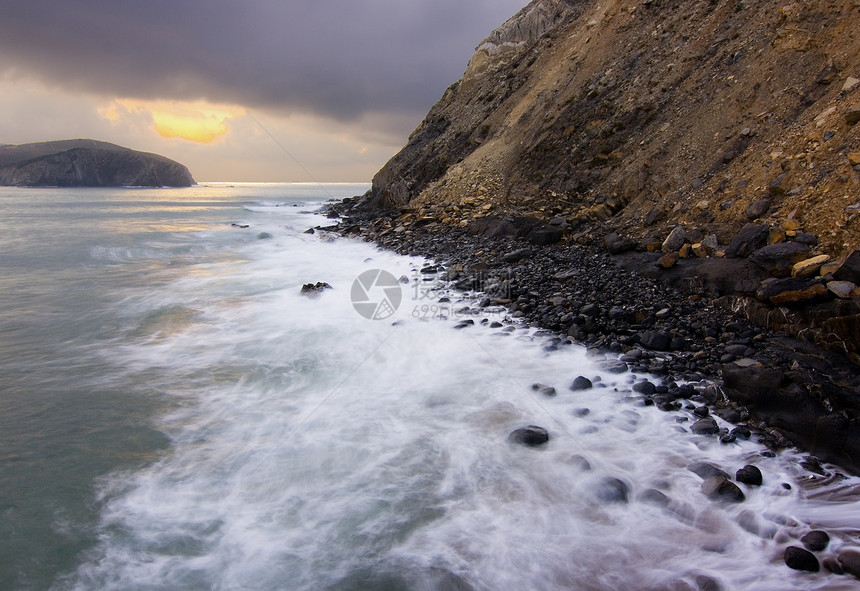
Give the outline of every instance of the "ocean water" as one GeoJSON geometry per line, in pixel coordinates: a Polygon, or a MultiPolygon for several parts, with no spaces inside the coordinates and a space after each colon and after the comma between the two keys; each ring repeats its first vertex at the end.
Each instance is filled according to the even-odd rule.
{"type": "Polygon", "coordinates": [[[420,271],[427,262],[380,251],[376,246],[305,229],[329,222],[314,212],[325,200],[364,193],[367,185],[216,184],[183,189],[0,189],[0,588],[72,590],[343,590],[698,589],[707,578],[727,589],[854,589],[857,579],[791,571],[782,562],[783,549],[812,528],[824,528],[834,538],[821,560],[858,543],[860,479],[813,476],[799,465],[804,456],[791,451],[769,458],[753,440],[727,445],[688,432],[692,414],[641,406],[629,389],[638,376],[608,373],[603,359],[575,346],[553,347],[550,335],[512,322],[500,308],[474,314],[471,294],[452,293],[420,271]],[[685,468],[691,461],[709,461],[732,472],[751,462],[764,472],[763,487],[743,487],[745,503],[714,504],[700,492],[701,479],[685,468]],[[546,427],[552,439],[540,450],[508,443],[512,429],[532,424],[546,427]],[[572,393],[567,386],[580,374],[596,382],[593,390],[572,393]],[[626,503],[606,492],[609,478],[628,489],[626,503]],[[303,283],[330,283],[316,298],[300,294],[303,283]],[[666,494],[666,507],[641,498],[651,488],[666,494]],[[536,382],[558,389],[551,399],[531,388],[536,382]]]}

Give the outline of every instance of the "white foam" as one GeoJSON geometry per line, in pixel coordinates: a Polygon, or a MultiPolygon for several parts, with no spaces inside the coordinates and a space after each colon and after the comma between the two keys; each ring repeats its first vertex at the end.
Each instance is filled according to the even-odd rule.
{"type": "MultiPolygon", "coordinates": [[[[599,360],[572,346],[547,353],[544,339],[522,329],[506,339],[485,324],[453,331],[454,321],[416,319],[409,289],[395,317],[371,322],[357,314],[350,300],[352,281],[364,270],[376,268],[413,278],[423,262],[382,252],[371,245],[343,239],[328,241],[299,232],[321,219],[294,211],[267,216],[263,206],[250,231],[268,231],[274,239],[242,242],[232,257],[201,262],[168,288],[127,297],[128,319],[165,316],[141,329],[134,343],[110,350],[129,371],[174,402],[158,423],[174,444],[159,461],[136,472],[110,475],[101,485],[104,504],[98,551],[59,587],[82,589],[302,589],[398,587],[408,588],[545,589],[667,588],[704,573],[731,588],[826,588],[830,577],[792,572],[780,562],[786,541],[819,523],[831,529],[835,547],[845,543],[838,534],[860,526],[856,493],[809,498],[795,456],[764,458],[753,441],[724,446],[715,439],[677,432],[679,413],[666,413],[628,401],[631,376],[602,372],[599,360]],[[746,503],[728,506],[715,505],[700,493],[701,479],[684,467],[692,461],[711,461],[731,472],[751,462],[763,469],[765,486],[745,489],[746,503]],[[552,436],[545,450],[527,449],[505,441],[512,429],[529,424],[544,425],[552,436]],[[605,504],[594,496],[599,479],[617,477],[631,487],[629,504],[605,504]],[[666,509],[635,500],[643,490],[660,487],[672,501],[666,509]],[[321,280],[334,286],[315,299],[299,295],[301,284],[321,280]],[[567,387],[579,374],[601,380],[593,391],[571,392],[567,387]],[[559,395],[549,399],[530,390],[535,381],[556,387],[559,395]],[[593,470],[583,471],[572,456],[586,457],[593,470]]],[[[852,478],[827,490],[859,483],[852,478]]],[[[222,240],[216,232],[200,240],[222,240]]]]}

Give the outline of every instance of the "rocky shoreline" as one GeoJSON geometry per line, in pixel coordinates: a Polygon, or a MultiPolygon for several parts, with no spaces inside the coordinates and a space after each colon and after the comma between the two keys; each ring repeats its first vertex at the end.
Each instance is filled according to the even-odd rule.
{"type": "MultiPolygon", "coordinates": [[[[694,264],[667,270],[659,263],[664,253],[638,252],[612,244],[616,237],[585,244],[562,240],[562,231],[535,219],[484,220],[467,228],[450,228],[431,223],[397,224],[393,215],[367,209],[368,195],[329,204],[325,214],[339,222],[324,229],[370,241],[397,253],[427,257],[437,263],[424,271],[439,276],[457,290],[482,294],[481,307],[506,306],[509,317],[555,333],[552,347],[577,342],[592,350],[618,354],[619,370],[658,375],[667,386],[643,385],[646,402],[668,411],[699,404],[703,420],[711,413],[743,427],[730,433],[714,432],[728,444],[739,436],[751,435],[773,450],[794,446],[812,453],[807,464],[810,471],[825,475],[819,459],[835,463],[856,474],[860,472],[860,371],[846,356],[751,321],[747,309],[736,305],[744,293],[702,289],[717,280],[713,273],[694,264]],[[678,387],[676,382],[700,383],[694,393],[678,387]]],[[[751,281],[741,270],[747,259],[728,269],[734,282],[751,281]]]]}

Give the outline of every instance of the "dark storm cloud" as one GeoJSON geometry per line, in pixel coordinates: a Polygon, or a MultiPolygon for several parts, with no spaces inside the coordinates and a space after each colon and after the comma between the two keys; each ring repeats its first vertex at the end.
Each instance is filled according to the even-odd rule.
{"type": "Polygon", "coordinates": [[[526,4],[525,0],[7,0],[0,5],[0,73],[33,77],[70,89],[135,98],[204,99],[256,107],[303,111],[344,120],[370,112],[424,112],[463,71],[473,48],[494,28],[526,4]]]}

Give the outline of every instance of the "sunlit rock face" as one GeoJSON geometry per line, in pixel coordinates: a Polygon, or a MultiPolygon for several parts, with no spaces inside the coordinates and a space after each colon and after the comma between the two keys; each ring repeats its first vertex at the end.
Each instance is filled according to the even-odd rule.
{"type": "Polygon", "coordinates": [[[190,172],[184,165],[162,156],[133,150],[112,144],[91,140],[66,140],[9,146],[0,146],[0,185],[15,186],[71,186],[94,187],[123,186],[159,186],[185,187],[196,184],[190,172]]]}

